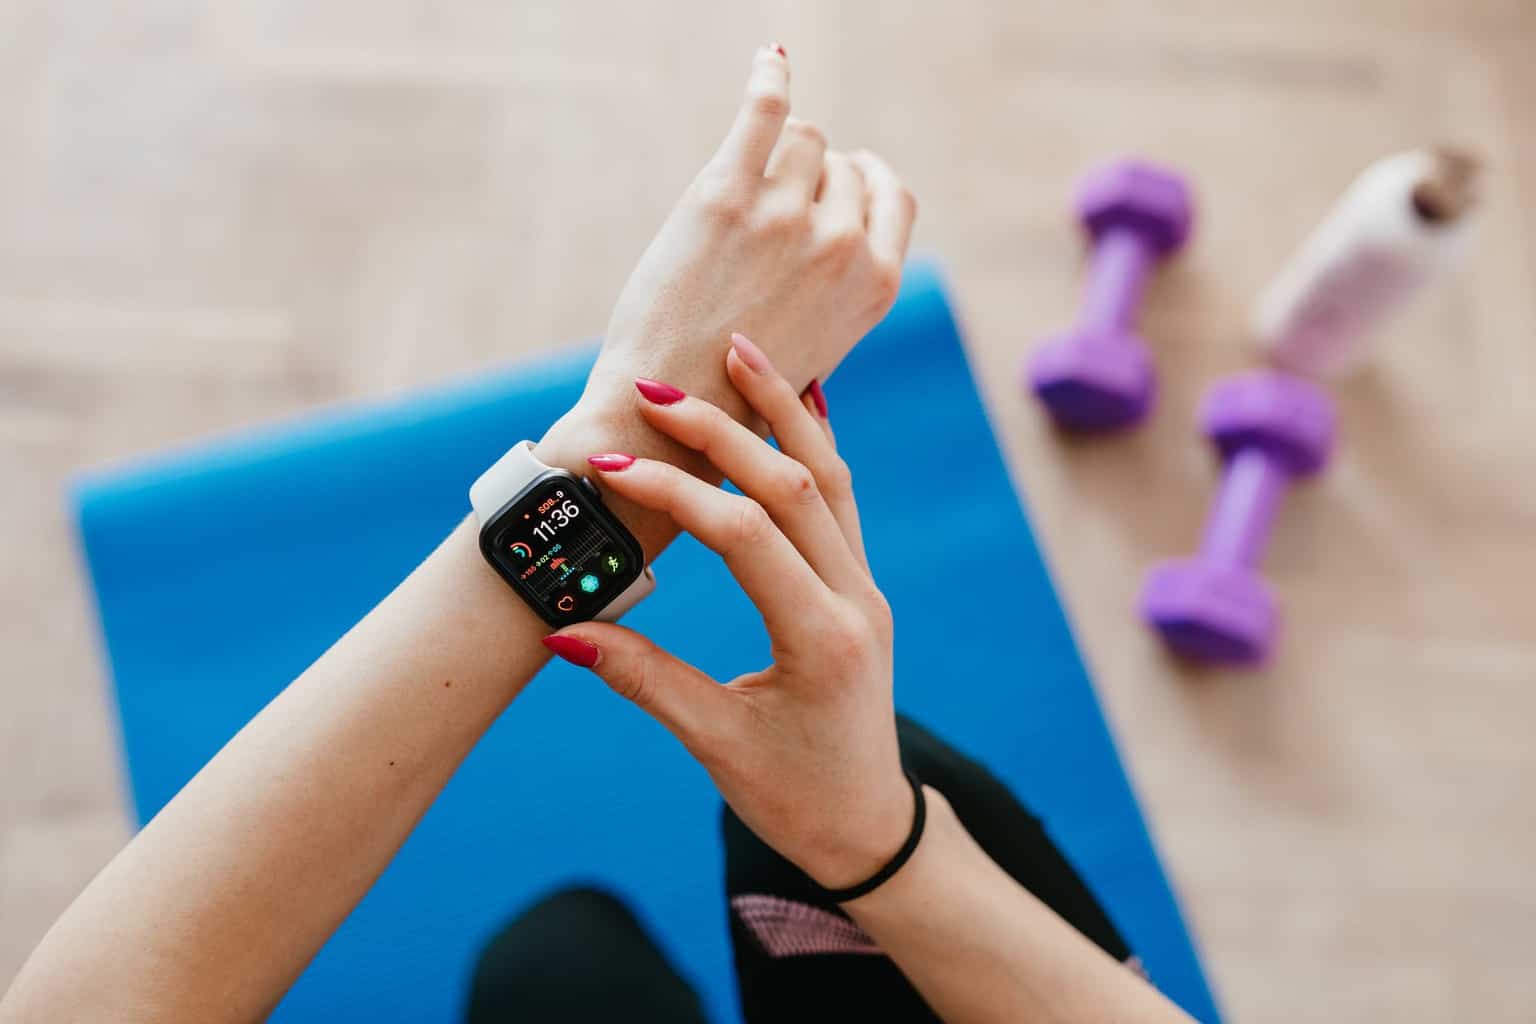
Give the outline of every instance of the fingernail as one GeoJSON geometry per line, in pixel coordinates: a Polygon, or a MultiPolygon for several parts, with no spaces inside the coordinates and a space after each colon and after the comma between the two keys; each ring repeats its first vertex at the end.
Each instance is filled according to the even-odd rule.
{"type": "Polygon", "coordinates": [[[588,669],[595,667],[601,659],[601,650],[594,644],[575,637],[560,635],[547,635],[542,640],[543,645],[557,656],[570,663],[588,669]]]}
{"type": "Polygon", "coordinates": [[[587,462],[602,472],[617,472],[629,468],[637,460],[634,456],[622,453],[606,453],[589,456],[587,462]]]}
{"type": "Polygon", "coordinates": [[[774,43],[769,44],[769,48],[778,54],[782,58],[787,59],[787,53],[784,47],[775,41],[774,43]]]}
{"type": "Polygon", "coordinates": [[[732,333],[731,338],[732,346],[740,359],[753,371],[758,374],[769,372],[772,368],[770,361],[763,351],[746,337],[739,333],[732,333]]]}
{"type": "Polygon", "coordinates": [[[806,389],[812,400],[820,416],[824,419],[829,418],[826,398],[819,380],[813,379],[806,389]]]}
{"type": "Polygon", "coordinates": [[[686,397],[686,393],[672,386],[659,381],[646,378],[637,378],[634,383],[642,396],[652,403],[665,406],[674,404],[686,397]]]}

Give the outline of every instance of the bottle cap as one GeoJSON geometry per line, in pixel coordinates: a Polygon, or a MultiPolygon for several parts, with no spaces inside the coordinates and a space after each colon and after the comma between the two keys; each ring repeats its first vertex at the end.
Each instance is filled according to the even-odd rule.
{"type": "Polygon", "coordinates": [[[1413,189],[1412,198],[1414,209],[1423,220],[1433,223],[1445,223],[1459,219],[1476,201],[1475,187],[1481,170],[1481,162],[1467,151],[1448,146],[1435,146],[1431,152],[1432,166],[1429,172],[1413,189]]]}

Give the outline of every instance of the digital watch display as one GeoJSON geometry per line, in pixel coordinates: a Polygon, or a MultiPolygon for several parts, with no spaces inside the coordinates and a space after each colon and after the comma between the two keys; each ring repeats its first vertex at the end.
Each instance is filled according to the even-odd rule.
{"type": "Polygon", "coordinates": [[[633,537],[606,508],[592,484],[565,471],[550,468],[482,525],[479,544],[487,560],[547,623],[557,627],[598,617],[612,602],[631,587],[644,574],[643,555],[633,537]]]}
{"type": "Polygon", "coordinates": [[[549,466],[535,456],[533,442],[523,441],[511,448],[473,482],[468,495],[480,524],[480,548],[487,562],[542,619],[555,628],[592,619],[615,621],[654,589],[654,578],[636,538],[604,504],[594,484],[564,469],[549,466]]]}

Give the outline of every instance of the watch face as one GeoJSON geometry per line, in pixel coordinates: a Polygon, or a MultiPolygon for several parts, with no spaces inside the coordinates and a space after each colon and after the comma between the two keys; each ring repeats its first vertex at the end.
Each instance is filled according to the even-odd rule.
{"type": "Polygon", "coordinates": [[[547,622],[558,626],[591,619],[643,573],[642,555],[631,535],[575,476],[560,471],[541,478],[481,529],[481,550],[506,580],[513,585],[547,622]]]}

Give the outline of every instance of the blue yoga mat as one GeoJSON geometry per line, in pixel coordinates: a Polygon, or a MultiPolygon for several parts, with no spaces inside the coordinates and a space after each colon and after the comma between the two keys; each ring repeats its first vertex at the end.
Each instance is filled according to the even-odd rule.
{"type": "MultiPolygon", "coordinates": [[[[76,490],[79,523],[116,691],[133,800],[140,820],[148,821],[241,725],[399,581],[467,512],[467,484],[514,440],[537,435],[575,400],[593,355],[587,350],[506,369],[405,400],[336,411],[224,439],[81,480],[76,490]]],[[[993,767],[1050,827],[1164,990],[1202,1021],[1217,1019],[1211,996],[978,398],[936,267],[914,264],[894,312],[849,357],[827,388],[841,447],[855,472],[871,563],[896,612],[899,706],[993,767]],[[954,642],[960,635],[992,637],[992,646],[954,642]]],[[[335,934],[277,1011],[276,1021],[456,1021],[479,947],[516,910],[553,887],[585,880],[613,888],[635,907],[706,1001],[714,1021],[738,1020],[722,892],[717,799],[707,778],[663,730],[585,673],[557,663],[541,674],[468,759],[372,892],[335,934]]],[[[686,537],[658,560],[659,591],[626,621],[719,678],[761,665],[767,650],[759,621],[715,557],[686,537]]]]}

